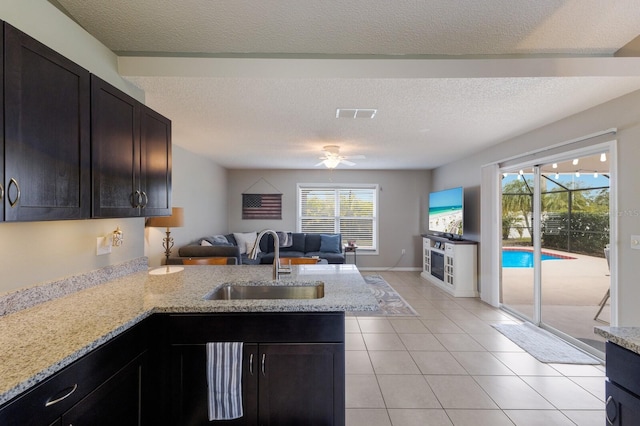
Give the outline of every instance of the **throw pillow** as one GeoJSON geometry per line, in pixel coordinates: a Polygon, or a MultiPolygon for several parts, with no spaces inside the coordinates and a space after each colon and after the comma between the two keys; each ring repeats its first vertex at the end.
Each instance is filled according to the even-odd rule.
{"type": "Polygon", "coordinates": [[[201,245],[224,246],[228,246],[232,245],[227,239],[224,235],[216,235],[212,236],[204,237],[203,241],[205,241],[209,244],[202,244],[201,242],[201,245]]]}
{"type": "Polygon", "coordinates": [[[252,248],[255,243],[257,236],[257,232],[251,232],[247,233],[233,233],[235,239],[239,248],[240,254],[247,254],[247,247],[250,243],[250,248],[252,248]]]}
{"type": "Polygon", "coordinates": [[[340,234],[320,234],[321,243],[320,246],[320,251],[330,253],[341,253],[340,246],[340,234]]]}
{"type": "Polygon", "coordinates": [[[213,244],[215,245],[219,244],[220,245],[226,245],[230,243],[224,235],[215,235],[210,238],[213,240],[213,244]]]}

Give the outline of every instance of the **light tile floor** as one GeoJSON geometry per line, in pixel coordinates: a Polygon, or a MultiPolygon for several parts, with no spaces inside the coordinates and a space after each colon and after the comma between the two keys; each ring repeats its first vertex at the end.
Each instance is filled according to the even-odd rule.
{"type": "Polygon", "coordinates": [[[451,425],[494,426],[573,425],[588,426],[605,424],[604,403],[604,366],[545,364],[539,362],[490,326],[495,323],[516,322],[513,317],[476,299],[452,297],[421,278],[418,272],[381,272],[382,277],[403,296],[421,316],[415,317],[365,317],[348,316],[346,320],[346,426],[414,426],[451,425]]]}

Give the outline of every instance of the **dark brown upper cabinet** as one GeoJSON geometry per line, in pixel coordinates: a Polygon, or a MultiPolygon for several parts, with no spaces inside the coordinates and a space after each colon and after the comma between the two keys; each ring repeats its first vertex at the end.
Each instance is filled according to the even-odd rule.
{"type": "Polygon", "coordinates": [[[145,194],[146,205],[143,212],[143,216],[165,216],[171,214],[171,180],[172,162],[171,121],[144,105],[140,105],[141,166],[140,185],[145,194]]]}
{"type": "Polygon", "coordinates": [[[4,182],[4,103],[4,22],[0,20],[0,222],[4,220],[4,199],[5,195],[4,182]]]}
{"type": "Polygon", "coordinates": [[[97,218],[114,217],[158,216],[171,214],[171,124],[169,120],[148,108],[133,98],[93,75],[91,79],[91,130],[93,203],[92,216],[97,218]]]}
{"type": "Polygon", "coordinates": [[[91,189],[90,182],[90,73],[86,70],[25,34],[5,23],[4,28],[4,130],[3,187],[4,221],[27,221],[89,218],[90,214],[91,189]]]}

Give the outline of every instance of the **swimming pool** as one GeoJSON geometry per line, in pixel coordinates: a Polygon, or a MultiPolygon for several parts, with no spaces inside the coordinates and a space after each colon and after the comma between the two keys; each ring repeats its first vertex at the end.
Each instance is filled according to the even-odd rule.
{"type": "MultiPolygon", "coordinates": [[[[502,267],[513,268],[533,268],[533,252],[528,250],[519,250],[509,249],[507,250],[503,250],[502,255],[502,267]]],[[[541,259],[543,260],[553,260],[572,259],[571,257],[552,254],[553,253],[542,252],[541,259]]]]}

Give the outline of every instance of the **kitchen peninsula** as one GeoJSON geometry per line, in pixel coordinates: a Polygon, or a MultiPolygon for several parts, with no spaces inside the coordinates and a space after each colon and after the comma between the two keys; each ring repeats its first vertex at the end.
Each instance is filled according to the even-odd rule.
{"type": "MultiPolygon", "coordinates": [[[[188,382],[193,371],[205,371],[204,344],[209,341],[244,341],[248,368],[243,378],[246,416],[242,421],[226,424],[255,424],[252,419],[267,415],[271,405],[275,409],[285,402],[272,399],[263,400],[256,397],[279,393],[269,390],[292,379],[298,357],[305,362],[315,362],[331,370],[323,373],[332,394],[326,405],[333,411],[331,424],[344,424],[344,312],[349,311],[373,311],[378,304],[354,265],[300,265],[281,279],[281,284],[324,282],[324,297],[310,300],[205,300],[203,296],[226,283],[268,281],[272,268],[267,265],[248,268],[229,266],[190,266],[173,275],[152,275],[141,271],[0,317],[0,405],[0,419],[11,405],[19,406],[29,396],[39,397],[38,391],[51,382],[60,388],[51,389],[61,395],[47,395],[41,407],[36,403],[30,417],[44,416],[31,424],[52,424],[60,418],[66,421],[100,411],[96,404],[121,383],[132,382],[132,389],[142,388],[141,407],[132,407],[140,419],[139,424],[171,424],[176,418],[183,424],[200,424],[199,420],[187,421],[188,416],[203,409],[202,400],[190,407],[194,395],[180,394],[175,381],[188,382]],[[75,382],[101,374],[108,375],[111,367],[113,374],[90,388],[74,382],[65,386],[61,377],[68,371],[75,382]],[[58,408],[65,408],[50,419],[41,413],[46,405],[61,398],[58,408]],[[289,366],[289,378],[278,378],[269,367],[269,359],[274,368],[283,362],[289,366]],[[247,381],[261,368],[261,381],[252,384],[247,381]],[[89,408],[77,409],[86,400],[89,408]],[[131,352],[131,356],[118,360],[126,352],[131,352]],[[190,365],[189,360],[199,360],[197,365],[190,365]],[[115,365],[106,367],[97,362],[115,365]]],[[[326,418],[327,413],[317,413],[318,418],[326,418]]]]}
{"type": "Polygon", "coordinates": [[[636,424],[640,415],[640,366],[640,327],[611,327],[597,326],[594,330],[596,334],[607,339],[606,348],[606,354],[605,407],[607,424],[620,426],[636,424]]]}

